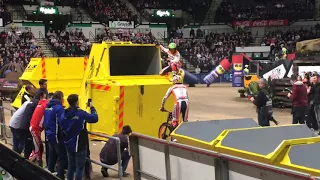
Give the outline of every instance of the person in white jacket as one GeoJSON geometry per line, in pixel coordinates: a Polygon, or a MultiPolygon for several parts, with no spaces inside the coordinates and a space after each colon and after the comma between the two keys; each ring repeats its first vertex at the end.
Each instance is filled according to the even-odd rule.
{"type": "Polygon", "coordinates": [[[176,44],[174,43],[170,43],[168,46],[168,48],[166,48],[161,45],[160,46],[161,51],[162,51],[168,54],[168,60],[170,63],[167,67],[163,68],[161,72],[160,71],[160,75],[165,75],[171,71],[173,75],[179,74],[181,66],[181,64],[180,60],[181,56],[179,52],[178,52],[176,48],[176,44]]]}

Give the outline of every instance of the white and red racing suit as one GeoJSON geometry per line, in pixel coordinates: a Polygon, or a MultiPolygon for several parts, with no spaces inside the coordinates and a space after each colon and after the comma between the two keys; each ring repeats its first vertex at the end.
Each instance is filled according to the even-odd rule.
{"type": "Polygon", "coordinates": [[[167,52],[168,58],[167,60],[170,62],[170,65],[162,69],[161,73],[159,74],[164,75],[167,73],[171,71],[174,73],[179,72],[180,68],[181,68],[181,64],[180,59],[181,58],[180,54],[176,49],[175,53],[173,53],[168,49],[164,47],[161,44],[160,47],[161,51],[165,52],[166,54],[167,52]]]}
{"type": "Polygon", "coordinates": [[[168,97],[172,94],[174,95],[175,101],[174,108],[172,114],[172,124],[175,128],[178,125],[179,121],[180,114],[182,113],[182,117],[184,122],[187,122],[188,120],[188,113],[189,109],[188,100],[188,93],[187,88],[185,85],[181,84],[176,84],[169,88],[167,92],[163,98],[161,107],[164,107],[164,105],[168,97]]]}

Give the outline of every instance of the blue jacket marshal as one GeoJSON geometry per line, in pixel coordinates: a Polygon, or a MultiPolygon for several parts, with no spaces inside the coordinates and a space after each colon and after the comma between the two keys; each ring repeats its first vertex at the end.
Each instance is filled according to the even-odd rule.
{"type": "Polygon", "coordinates": [[[87,112],[75,107],[71,107],[67,109],[66,109],[64,114],[61,116],[60,123],[64,136],[64,140],[68,152],[78,152],[86,149],[88,145],[88,133],[86,127],[86,123],[96,123],[98,120],[98,116],[96,111],[94,107],[91,107],[91,114],[87,113],[87,112]]]}

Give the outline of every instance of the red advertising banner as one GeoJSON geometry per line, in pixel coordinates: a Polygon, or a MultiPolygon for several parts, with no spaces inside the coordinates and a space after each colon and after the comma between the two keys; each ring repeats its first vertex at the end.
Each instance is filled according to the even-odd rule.
{"type": "Polygon", "coordinates": [[[288,19],[280,19],[276,20],[259,20],[249,21],[251,20],[245,21],[234,21],[233,24],[234,26],[238,26],[253,27],[263,27],[280,26],[288,26],[289,24],[289,23],[288,19]]]}

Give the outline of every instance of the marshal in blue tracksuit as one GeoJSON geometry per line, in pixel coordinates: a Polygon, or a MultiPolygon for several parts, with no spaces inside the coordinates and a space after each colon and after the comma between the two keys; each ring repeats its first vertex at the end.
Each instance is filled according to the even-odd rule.
{"type": "Polygon", "coordinates": [[[57,144],[62,138],[59,128],[58,123],[58,121],[61,117],[64,112],[64,108],[61,101],[56,99],[53,99],[49,101],[45,110],[44,117],[44,121],[46,137],[49,143],[57,144]]]}
{"type": "Polygon", "coordinates": [[[94,123],[98,121],[98,116],[96,111],[94,107],[91,107],[91,114],[87,113],[87,112],[82,110],[77,107],[71,107],[67,109],[66,109],[60,120],[61,127],[63,131],[64,135],[64,139],[67,149],[68,152],[78,152],[84,150],[86,150],[88,145],[88,135],[86,127],[86,122],[90,123],[94,123]]]}

